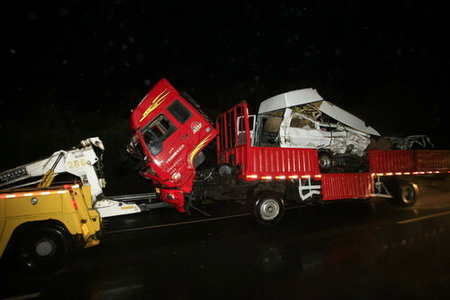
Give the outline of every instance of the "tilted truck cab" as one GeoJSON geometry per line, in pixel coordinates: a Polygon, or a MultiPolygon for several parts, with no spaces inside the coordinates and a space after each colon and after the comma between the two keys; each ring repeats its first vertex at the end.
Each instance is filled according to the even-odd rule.
{"type": "Polygon", "coordinates": [[[200,151],[218,134],[201,111],[196,104],[188,101],[174,89],[166,79],[161,79],[150,91],[139,104],[132,113],[130,125],[133,133],[128,150],[131,154],[141,160],[140,173],[143,177],[153,180],[154,185],[160,192],[160,199],[171,204],[180,212],[185,212],[185,193],[191,193],[195,174],[195,167],[204,160],[204,156],[200,151]]]}

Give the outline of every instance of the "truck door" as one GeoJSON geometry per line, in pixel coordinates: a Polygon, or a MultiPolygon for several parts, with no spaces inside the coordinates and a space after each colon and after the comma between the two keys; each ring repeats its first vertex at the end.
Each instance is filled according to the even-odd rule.
{"type": "Polygon", "coordinates": [[[186,159],[188,155],[187,151],[192,148],[192,141],[182,124],[177,124],[171,117],[169,112],[164,111],[140,131],[144,141],[144,145],[150,153],[154,164],[160,179],[164,181],[170,180],[174,182],[177,182],[183,179],[184,175],[188,175],[188,165],[186,159]]]}

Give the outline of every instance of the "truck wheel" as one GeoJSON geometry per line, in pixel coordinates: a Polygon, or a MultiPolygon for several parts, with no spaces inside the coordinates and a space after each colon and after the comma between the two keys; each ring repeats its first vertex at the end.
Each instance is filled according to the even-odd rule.
{"type": "Polygon", "coordinates": [[[279,223],[284,216],[284,212],[285,206],[284,201],[277,193],[271,192],[263,192],[258,196],[254,206],[253,214],[258,224],[266,227],[270,227],[275,225],[279,223]]]}
{"type": "Polygon", "coordinates": [[[26,271],[31,273],[42,274],[49,273],[55,271],[65,263],[69,256],[70,245],[63,228],[58,226],[52,226],[48,225],[34,228],[19,237],[16,249],[16,256],[19,266],[26,271]]]}
{"type": "Polygon", "coordinates": [[[414,205],[416,203],[417,199],[417,193],[418,189],[416,184],[412,183],[399,183],[396,193],[394,195],[393,204],[404,207],[410,207],[414,205]]]}

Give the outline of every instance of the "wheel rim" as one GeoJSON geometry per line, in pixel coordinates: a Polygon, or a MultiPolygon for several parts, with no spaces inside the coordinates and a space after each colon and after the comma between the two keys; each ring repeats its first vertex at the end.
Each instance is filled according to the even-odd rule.
{"type": "Polygon", "coordinates": [[[401,199],[404,203],[408,204],[414,201],[414,198],[415,192],[413,188],[414,187],[409,186],[406,186],[402,187],[401,195],[401,199]]]}
{"type": "Polygon", "coordinates": [[[280,207],[277,201],[272,199],[268,199],[270,200],[265,200],[262,204],[260,208],[260,214],[262,219],[267,220],[271,220],[275,219],[278,215],[280,211],[280,207]]]}
{"type": "Polygon", "coordinates": [[[319,167],[324,170],[326,170],[330,168],[332,163],[330,157],[327,155],[321,155],[319,159],[319,167]]]}
{"type": "Polygon", "coordinates": [[[35,246],[35,252],[37,256],[42,258],[51,256],[55,251],[56,247],[56,246],[55,242],[49,239],[43,239],[39,241],[38,241],[35,246]]]}

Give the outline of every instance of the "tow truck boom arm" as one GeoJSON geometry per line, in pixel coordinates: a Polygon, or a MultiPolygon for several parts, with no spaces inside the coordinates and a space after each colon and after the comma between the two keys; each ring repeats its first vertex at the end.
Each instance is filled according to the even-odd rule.
{"type": "Polygon", "coordinates": [[[63,173],[69,173],[78,177],[85,184],[89,184],[91,187],[93,202],[95,203],[97,199],[103,197],[103,189],[106,184],[102,169],[102,158],[104,146],[101,140],[97,137],[91,137],[80,142],[80,146],[67,150],[60,150],[55,152],[49,157],[8,170],[4,171],[0,173],[0,187],[8,186],[11,187],[19,187],[39,183],[39,186],[44,186],[51,182],[52,178],[63,173]],[[27,179],[40,176],[41,177],[35,181],[19,184],[27,179]],[[95,147],[100,151],[100,156],[96,156],[95,147]],[[15,182],[18,185],[12,186],[15,182]]]}

